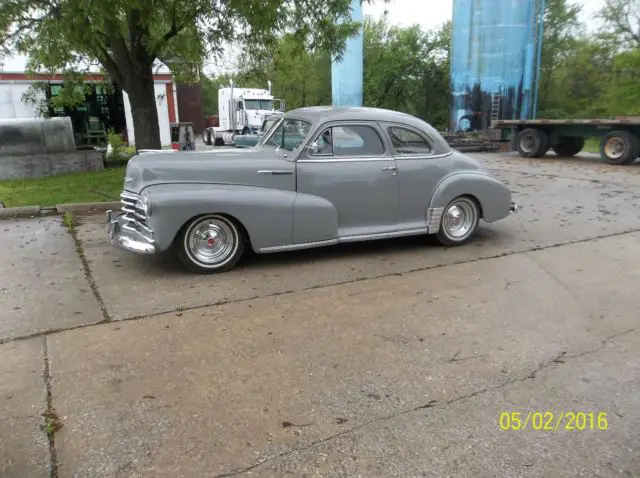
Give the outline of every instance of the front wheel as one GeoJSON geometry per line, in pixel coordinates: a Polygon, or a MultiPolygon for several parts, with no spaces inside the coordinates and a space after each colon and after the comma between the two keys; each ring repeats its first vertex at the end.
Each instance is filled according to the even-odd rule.
{"type": "Polygon", "coordinates": [[[232,219],[216,214],[211,214],[195,218],[185,225],[181,231],[175,244],[178,257],[183,264],[193,272],[202,273],[217,273],[227,271],[234,267],[243,254],[245,237],[242,230],[232,219]]]}
{"type": "Polygon", "coordinates": [[[455,246],[464,244],[472,237],[476,230],[479,222],[480,214],[479,207],[476,201],[469,197],[463,196],[455,199],[446,206],[442,216],[440,228],[436,236],[439,242],[445,246],[455,246]]]}

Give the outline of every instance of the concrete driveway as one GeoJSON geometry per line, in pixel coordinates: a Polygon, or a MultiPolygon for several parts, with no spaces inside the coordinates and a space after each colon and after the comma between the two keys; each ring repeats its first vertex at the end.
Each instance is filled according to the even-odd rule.
{"type": "Polygon", "coordinates": [[[478,155],[512,190],[523,211],[499,223],[484,226],[468,246],[446,250],[419,237],[267,256],[247,256],[233,272],[214,276],[189,275],[171,258],[140,258],[112,249],[106,241],[102,217],[87,217],[69,234],[58,217],[0,222],[0,477],[207,477],[240,476],[640,476],[640,164],[624,167],[606,166],[590,155],[572,159],[547,158],[531,161],[507,154],[478,155]]]}

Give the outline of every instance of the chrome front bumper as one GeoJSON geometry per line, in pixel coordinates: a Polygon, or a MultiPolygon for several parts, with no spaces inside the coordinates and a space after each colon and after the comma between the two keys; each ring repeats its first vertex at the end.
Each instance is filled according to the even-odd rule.
{"type": "Polygon", "coordinates": [[[127,225],[127,221],[123,219],[124,213],[110,210],[106,212],[107,218],[107,223],[106,228],[111,244],[116,247],[132,252],[140,254],[154,254],[156,251],[154,241],[143,235],[138,231],[127,225]]]}
{"type": "Polygon", "coordinates": [[[514,202],[512,202],[511,205],[510,209],[510,213],[513,214],[517,213],[519,210],[519,206],[514,202]]]}

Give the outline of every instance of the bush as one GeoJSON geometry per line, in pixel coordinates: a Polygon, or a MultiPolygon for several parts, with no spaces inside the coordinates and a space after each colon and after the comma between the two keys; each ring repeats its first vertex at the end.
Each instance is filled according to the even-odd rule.
{"type": "Polygon", "coordinates": [[[126,144],[123,137],[112,129],[108,130],[108,145],[107,156],[109,159],[118,160],[124,159],[125,153],[126,144]]]}

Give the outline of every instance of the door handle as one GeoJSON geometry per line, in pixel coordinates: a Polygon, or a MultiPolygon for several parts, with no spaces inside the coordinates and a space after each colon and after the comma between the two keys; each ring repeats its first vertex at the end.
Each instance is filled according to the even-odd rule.
{"type": "Polygon", "coordinates": [[[386,167],[382,168],[382,171],[397,171],[397,167],[395,166],[388,166],[390,167],[386,167]]]}
{"type": "Polygon", "coordinates": [[[257,172],[258,174],[269,175],[292,175],[294,171],[284,170],[258,170],[257,172]]]}

